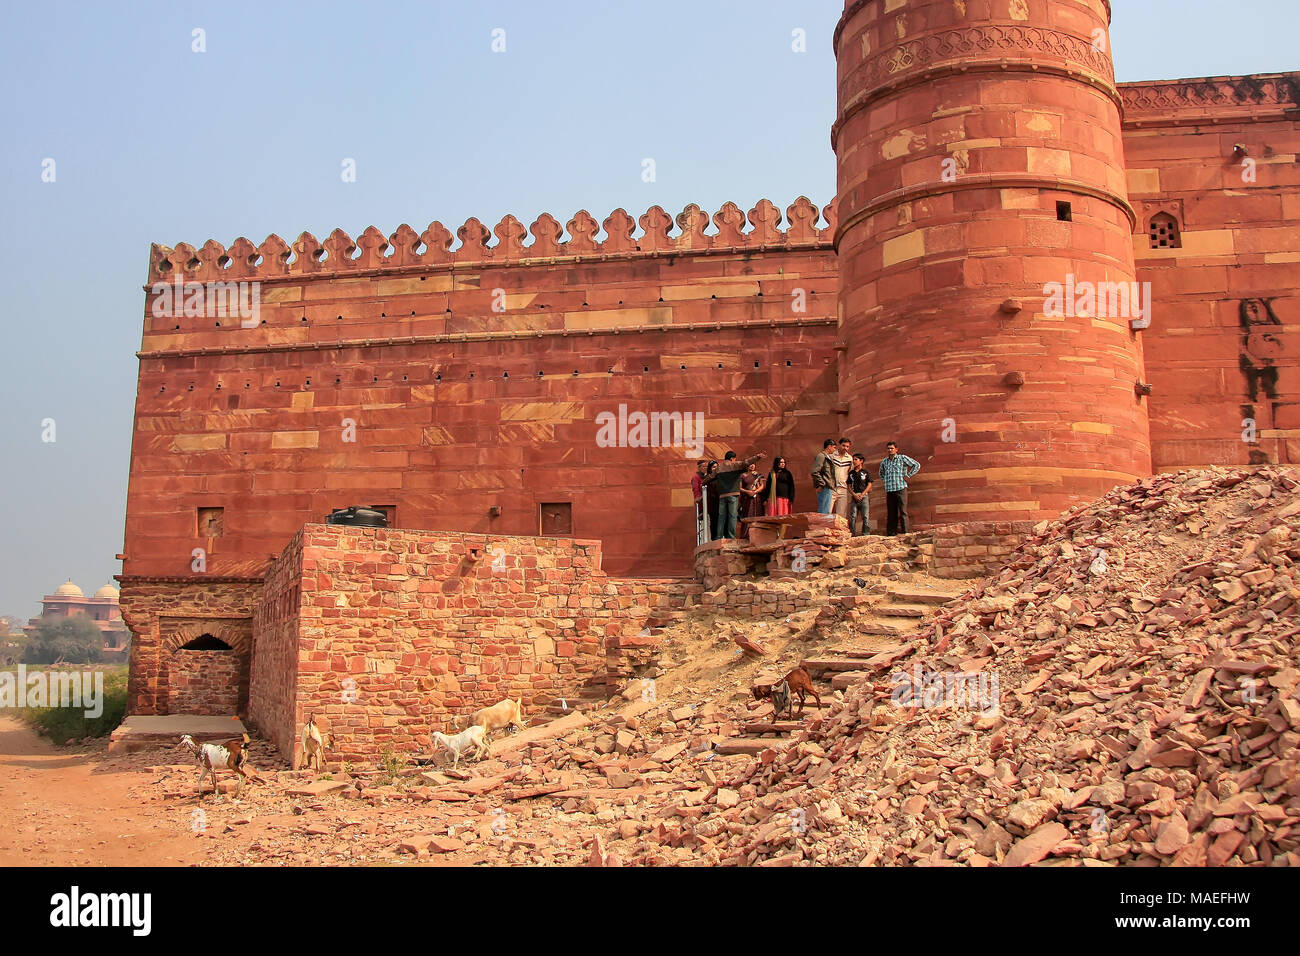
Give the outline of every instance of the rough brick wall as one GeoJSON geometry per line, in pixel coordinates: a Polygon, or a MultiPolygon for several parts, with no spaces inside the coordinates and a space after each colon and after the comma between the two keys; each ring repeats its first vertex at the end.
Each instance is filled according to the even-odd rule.
{"type": "Polygon", "coordinates": [[[1033,521],[1016,522],[972,522],[946,526],[923,532],[919,535],[928,547],[928,572],[942,578],[974,578],[994,573],[1003,566],[1005,560],[1032,531],[1033,521]]]}
{"type": "Polygon", "coordinates": [[[268,570],[261,597],[253,617],[253,662],[251,671],[249,717],[252,723],[285,754],[290,754],[300,735],[300,725],[294,722],[294,709],[299,671],[299,616],[303,578],[303,532],[299,531],[290,541],[268,570]]]}
{"type": "Polygon", "coordinates": [[[155,715],[169,713],[169,666],[176,648],[206,633],[224,641],[236,651],[240,664],[238,683],[240,712],[246,707],[251,651],[251,619],[261,588],[261,581],[235,580],[217,578],[153,579],[119,576],[121,614],[133,633],[129,651],[128,714],[155,715]]]}
{"type": "Polygon", "coordinates": [[[653,611],[673,605],[673,583],[609,579],[600,568],[599,542],[570,539],[531,538],[308,525],[270,570],[264,606],[256,615],[253,720],[282,751],[300,758],[297,731],[311,713],[336,739],[338,760],[374,759],[385,746],[397,752],[427,752],[430,729],[445,730],[453,717],[509,697],[522,697],[529,715],[560,697],[576,698],[589,683],[603,691],[610,659],[646,643],[636,638],[653,611]],[[268,608],[281,595],[291,594],[298,575],[297,662],[284,661],[295,624],[284,619],[294,601],[280,598],[280,612],[268,608]],[[281,681],[289,673],[297,673],[288,698],[281,681]]]}
{"type": "MultiPolygon", "coordinates": [[[[849,1],[835,35],[839,83],[839,115],[831,136],[837,150],[841,333],[840,395],[849,406],[848,432],[876,463],[890,438],[924,466],[912,487],[910,506],[918,526],[968,520],[1022,520],[1050,515],[1150,472],[1147,415],[1133,388],[1142,375],[1141,350],[1125,319],[1046,315],[1043,287],[1049,282],[1133,281],[1132,212],[1126,197],[1119,108],[1106,38],[1108,14],[1104,0],[971,0],[909,0],[904,4],[849,1]],[[1072,219],[1063,221],[1057,203],[1069,203],[1072,219]],[[942,440],[949,419],[954,441],[942,440]]],[[[878,497],[872,520],[884,523],[884,495],[878,497]]]]}
{"type": "Polygon", "coordinates": [[[690,481],[695,461],[683,447],[599,447],[595,416],[603,412],[702,414],[706,457],[722,458],[725,451],[781,453],[805,462],[835,428],[835,259],[816,207],[804,201],[787,209],[788,229],[776,208],[760,203],[746,216],[729,203],[712,220],[692,206],[682,215],[680,236],[660,236],[670,219],[644,219],[645,234],[624,242],[613,216],[611,238],[596,244],[576,216],[568,243],[542,242],[521,250],[513,239],[485,248],[473,240],[481,226],[466,224],[463,248],[449,253],[435,243],[416,257],[395,232],[390,259],[374,259],[370,233],[358,241],[363,257],[349,260],[335,233],[321,262],[311,255],[316,240],[301,236],[296,260],[282,265],[266,242],[262,264],[252,272],[242,245],[231,244],[229,269],[218,267],[220,246],[156,248],[149,281],[245,279],[261,282],[258,327],[240,328],[240,316],[155,316],[163,291],[148,286],[127,513],[124,574],[186,575],[193,547],[207,549],[209,573],[258,576],[300,526],[347,505],[396,505],[396,526],[513,535],[538,535],[541,503],[571,503],[574,537],[603,537],[607,571],[617,574],[687,573],[694,532],[690,481]],[[197,510],[223,507],[220,537],[199,536],[197,510]]]}
{"type": "Polygon", "coordinates": [[[168,713],[198,715],[233,715],[239,708],[241,661],[234,651],[219,651],[177,650],[172,653],[168,668],[168,713]]]}
{"type": "Polygon", "coordinates": [[[1300,309],[1300,74],[1278,74],[1253,77],[1128,84],[1122,90],[1125,102],[1124,143],[1130,196],[1140,217],[1133,239],[1139,279],[1151,283],[1155,310],[1150,330],[1143,333],[1147,371],[1154,388],[1150,401],[1153,458],[1159,470],[1268,462],[1300,462],[1300,349],[1293,338],[1300,309]],[[1152,248],[1149,232],[1152,217],[1171,214],[1180,227],[1181,248],[1152,248]],[[1244,419],[1254,420],[1256,442],[1243,441],[1244,419]]]}

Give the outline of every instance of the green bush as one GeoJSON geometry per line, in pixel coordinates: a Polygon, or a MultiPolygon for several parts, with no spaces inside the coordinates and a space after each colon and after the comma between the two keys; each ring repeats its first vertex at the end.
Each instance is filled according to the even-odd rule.
{"type": "MultiPolygon", "coordinates": [[[[86,737],[105,737],[122,722],[126,712],[128,670],[126,666],[88,668],[103,672],[102,712],[98,717],[90,718],[86,716],[83,707],[26,707],[19,710],[19,716],[58,745],[74,742],[86,737]]],[[[29,668],[28,673],[39,670],[56,671],[70,668],[29,668]]]]}

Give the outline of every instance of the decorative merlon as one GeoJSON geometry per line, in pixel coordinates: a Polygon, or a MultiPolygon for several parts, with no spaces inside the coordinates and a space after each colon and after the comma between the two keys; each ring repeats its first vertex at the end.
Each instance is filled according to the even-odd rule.
{"type": "Polygon", "coordinates": [[[490,231],[478,218],[471,218],[455,232],[461,243],[452,250],[453,234],[436,220],[420,234],[404,222],[388,237],[371,225],[355,240],[339,227],[322,242],[304,231],[291,246],[274,233],[258,246],[242,236],[226,247],[212,239],[197,249],[184,242],[172,247],[152,244],[148,281],[169,281],[179,272],[187,280],[236,280],[381,271],[423,266],[500,264],[573,257],[616,257],[824,246],[831,244],[836,224],[834,198],[821,210],[803,195],[786,209],[785,230],[779,208],[763,198],[745,215],[735,203],[727,202],[711,217],[692,203],[676,216],[677,234],[669,235],[675,220],[656,204],[635,220],[622,208],[616,209],[600,224],[585,210],[579,210],[563,227],[550,213],[542,213],[526,231],[518,218],[508,214],[490,231]],[[704,232],[712,221],[716,234],[704,232]],[[632,236],[639,223],[641,235],[632,236]],[[605,238],[597,239],[603,225],[605,238]],[[523,244],[529,233],[534,241],[523,244]]]}

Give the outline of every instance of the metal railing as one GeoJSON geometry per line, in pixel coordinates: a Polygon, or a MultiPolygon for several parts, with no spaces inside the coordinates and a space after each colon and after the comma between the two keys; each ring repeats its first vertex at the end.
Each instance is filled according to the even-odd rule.
{"type": "Polygon", "coordinates": [[[709,518],[708,499],[708,485],[702,487],[702,496],[697,505],[696,519],[697,531],[697,548],[711,541],[712,537],[709,518]]]}

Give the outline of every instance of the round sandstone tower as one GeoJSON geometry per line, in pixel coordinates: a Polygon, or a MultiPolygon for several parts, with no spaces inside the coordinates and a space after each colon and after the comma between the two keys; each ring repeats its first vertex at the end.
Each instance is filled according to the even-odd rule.
{"type": "Polygon", "coordinates": [[[1119,100],[1110,56],[1107,0],[849,0],[834,37],[838,71],[838,116],[831,135],[837,158],[841,410],[848,407],[845,428],[874,471],[887,440],[895,439],[923,468],[911,485],[909,508],[915,526],[971,521],[1037,521],[1152,472],[1146,402],[1135,387],[1144,379],[1140,342],[1119,299],[1082,314],[1050,304],[1051,282],[1080,291],[1080,283],[1134,283],[1133,212],[1127,199],[1119,100]]]}

